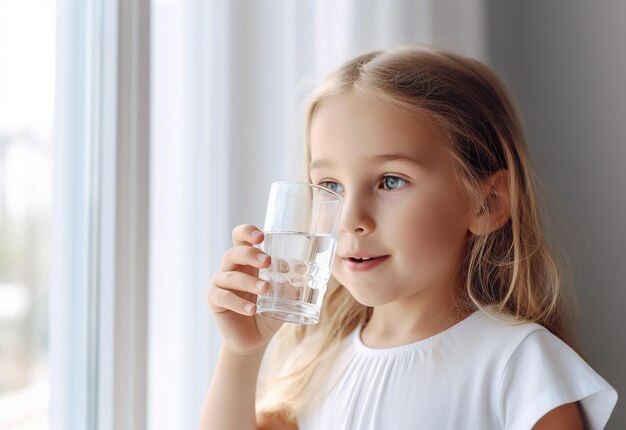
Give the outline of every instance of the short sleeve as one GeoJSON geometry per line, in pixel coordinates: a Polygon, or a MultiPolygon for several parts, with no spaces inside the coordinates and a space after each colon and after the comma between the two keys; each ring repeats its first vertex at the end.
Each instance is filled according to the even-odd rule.
{"type": "Polygon", "coordinates": [[[580,402],[584,419],[588,429],[603,429],[606,424],[617,401],[617,392],[601,377],[574,351],[566,344],[547,330],[542,328],[527,335],[512,355],[503,372],[500,384],[498,397],[500,420],[504,429],[511,430],[529,430],[546,414],[558,406],[576,401],[580,402]]]}

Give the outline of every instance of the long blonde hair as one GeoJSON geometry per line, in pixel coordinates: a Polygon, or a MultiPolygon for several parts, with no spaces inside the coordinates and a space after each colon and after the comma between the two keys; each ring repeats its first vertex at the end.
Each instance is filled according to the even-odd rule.
{"type": "MultiPolygon", "coordinates": [[[[504,86],[490,69],[477,61],[452,53],[425,47],[403,47],[384,51],[371,52],[353,59],[331,74],[310,99],[306,119],[307,167],[310,156],[310,128],[316,113],[326,100],[355,92],[373,96],[432,120],[446,137],[446,148],[451,156],[458,181],[469,201],[490,203],[480,184],[497,171],[504,170],[508,173],[510,219],[504,226],[491,233],[483,235],[469,235],[460,276],[462,281],[455,292],[456,306],[465,312],[489,306],[514,316],[520,321],[537,322],[570,344],[566,330],[563,281],[554,258],[543,239],[533,174],[530,168],[519,117],[504,86]]],[[[328,375],[333,366],[343,339],[371,316],[372,309],[360,304],[335,279],[331,277],[319,324],[311,326],[286,325],[277,335],[271,357],[269,374],[259,391],[259,408],[292,421],[305,406],[311,402],[323,379],[318,375],[328,375]]]]}

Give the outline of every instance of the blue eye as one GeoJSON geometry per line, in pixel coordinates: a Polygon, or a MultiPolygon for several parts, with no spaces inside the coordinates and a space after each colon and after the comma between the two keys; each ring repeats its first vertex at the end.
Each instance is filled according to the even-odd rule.
{"type": "Polygon", "coordinates": [[[382,182],[383,188],[386,190],[396,190],[401,188],[407,184],[408,182],[405,180],[401,178],[394,176],[384,176],[382,182]]]}
{"type": "Polygon", "coordinates": [[[323,181],[325,182],[320,182],[319,185],[327,189],[336,193],[340,193],[344,191],[342,186],[339,184],[335,182],[331,181],[323,181]]]}

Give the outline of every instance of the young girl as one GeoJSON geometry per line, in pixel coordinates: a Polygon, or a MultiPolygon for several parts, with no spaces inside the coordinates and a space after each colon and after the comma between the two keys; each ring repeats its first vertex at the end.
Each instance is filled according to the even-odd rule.
{"type": "Polygon", "coordinates": [[[256,293],[267,291],[269,285],[257,277],[259,268],[269,267],[272,259],[254,246],[265,238],[258,228],[245,224],[233,230],[233,247],[225,253],[220,270],[212,279],[208,302],[223,336],[223,348],[206,398],[201,421],[201,429],[566,429],[603,429],[617,400],[617,393],[568,346],[562,280],[541,234],[534,184],[519,120],[504,87],[489,69],[474,60],[434,49],[409,47],[361,55],[334,72],[313,96],[308,109],[306,132],[309,180],[343,195],[344,201],[336,260],[319,324],[311,326],[283,325],[273,344],[269,370],[257,392],[258,371],[267,346],[282,324],[255,314],[256,293]]]}

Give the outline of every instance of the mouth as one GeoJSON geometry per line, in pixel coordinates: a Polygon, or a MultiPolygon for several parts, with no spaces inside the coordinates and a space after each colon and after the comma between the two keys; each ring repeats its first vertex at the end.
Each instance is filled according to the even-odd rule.
{"type": "Polygon", "coordinates": [[[361,257],[363,258],[357,257],[347,257],[351,260],[355,262],[359,262],[368,261],[372,259],[374,259],[377,257],[361,257]]]}
{"type": "Polygon", "coordinates": [[[390,256],[388,255],[383,255],[379,256],[370,256],[350,257],[346,257],[342,259],[346,264],[349,269],[353,271],[364,271],[371,270],[378,267],[386,261],[390,256]]]}

